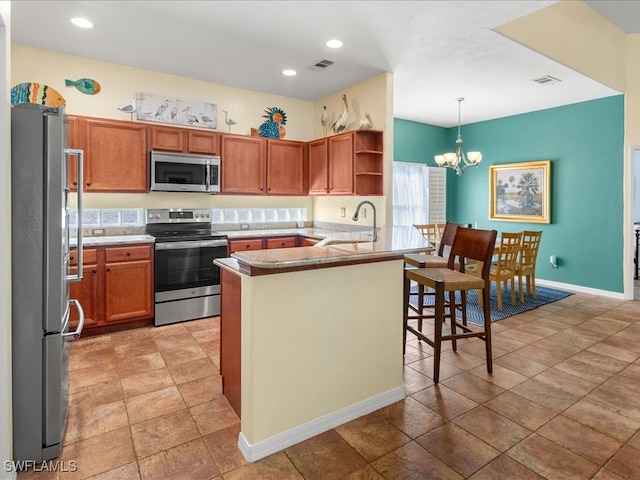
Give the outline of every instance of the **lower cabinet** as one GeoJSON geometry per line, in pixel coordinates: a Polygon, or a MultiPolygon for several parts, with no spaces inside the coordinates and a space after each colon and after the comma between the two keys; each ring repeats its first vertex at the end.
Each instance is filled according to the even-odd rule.
{"type": "Polygon", "coordinates": [[[229,240],[228,244],[229,254],[239,251],[258,250],[276,248],[290,248],[299,246],[298,237],[299,236],[276,237],[253,238],[229,240]]]}
{"type": "MultiPolygon", "coordinates": [[[[152,245],[135,245],[90,248],[83,250],[83,281],[71,283],[71,297],[79,300],[85,313],[85,331],[89,333],[94,330],[106,331],[130,322],[138,322],[152,319],[154,314],[152,245]]],[[[77,252],[72,251],[72,274],[77,268],[77,252]]],[[[71,316],[72,328],[78,323],[77,313],[71,316]]]]}

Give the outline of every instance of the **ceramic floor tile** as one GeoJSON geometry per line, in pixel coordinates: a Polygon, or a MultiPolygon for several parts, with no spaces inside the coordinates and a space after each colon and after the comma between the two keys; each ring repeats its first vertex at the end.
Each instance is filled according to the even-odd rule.
{"type": "Polygon", "coordinates": [[[280,452],[269,456],[253,463],[245,465],[230,472],[224,475],[224,480],[256,480],[260,479],[269,480],[299,480],[303,479],[302,475],[297,471],[295,467],[284,453],[280,452]]]}
{"type": "Polygon", "coordinates": [[[77,471],[64,473],[64,480],[72,480],[88,478],[94,475],[106,472],[135,461],[135,456],[131,434],[129,427],[124,427],[109,432],[65,445],[59,459],[66,462],[74,461],[77,467],[77,471]]]}
{"type": "Polygon", "coordinates": [[[527,380],[528,377],[509,369],[503,367],[494,361],[492,374],[488,373],[484,364],[469,371],[474,375],[482,379],[487,382],[494,384],[504,389],[509,389],[527,380]]]}
{"type": "Polygon", "coordinates": [[[557,415],[555,411],[538,404],[533,401],[509,391],[508,391],[483,404],[488,408],[525,427],[533,431],[546,423],[557,415]]]}
{"type": "Polygon", "coordinates": [[[219,329],[220,325],[220,317],[207,317],[209,318],[200,319],[182,323],[182,325],[186,331],[193,333],[205,330],[219,329]]]}
{"type": "Polygon", "coordinates": [[[610,471],[605,468],[603,468],[597,473],[593,476],[591,480],[625,480],[624,478],[618,475],[617,475],[610,471]]]}
{"type": "Polygon", "coordinates": [[[520,355],[520,352],[516,352],[494,359],[494,363],[508,369],[527,377],[532,377],[548,368],[548,366],[533,360],[526,356],[520,355]]]}
{"type": "Polygon", "coordinates": [[[207,435],[218,430],[230,427],[240,422],[240,419],[230,405],[225,396],[219,396],[213,400],[190,408],[190,412],[202,436],[207,435]]]}
{"type": "Polygon", "coordinates": [[[367,461],[370,462],[379,458],[400,446],[409,442],[410,438],[389,422],[378,411],[361,417],[340,426],[335,429],[342,438],[358,453],[367,461]]]}
{"type": "Polygon", "coordinates": [[[129,376],[138,374],[165,367],[165,363],[159,351],[154,353],[148,354],[132,358],[123,358],[118,362],[117,367],[121,379],[129,376]]]}
{"type": "Polygon", "coordinates": [[[640,357],[640,353],[632,352],[622,347],[615,344],[615,340],[608,344],[609,337],[601,342],[587,349],[587,351],[596,353],[615,359],[629,363],[636,361],[640,357]]]}
{"type": "Polygon", "coordinates": [[[132,425],[131,430],[135,449],[137,457],[141,458],[149,456],[171,448],[181,444],[200,437],[199,432],[188,410],[184,409],[176,412],[170,413],[166,415],[132,425]]]}
{"type": "Polygon", "coordinates": [[[132,397],[126,399],[126,404],[130,422],[132,425],[147,420],[186,408],[181,396],[178,391],[176,386],[171,386],[163,389],[132,397]]]}
{"type": "Polygon", "coordinates": [[[478,403],[483,403],[504,392],[506,390],[495,384],[488,382],[477,376],[471,373],[465,372],[441,383],[447,387],[465,396],[478,403]]]}
{"type": "Polygon", "coordinates": [[[155,337],[155,342],[161,351],[166,351],[178,348],[182,348],[186,347],[197,346],[197,342],[195,341],[193,337],[190,333],[185,331],[185,332],[174,335],[166,336],[155,337]]]}
{"type": "Polygon", "coordinates": [[[146,338],[139,341],[120,344],[115,346],[114,348],[116,356],[119,360],[127,358],[132,358],[152,354],[158,352],[158,348],[154,341],[150,338],[146,338]]]}
{"type": "Polygon", "coordinates": [[[385,480],[424,479],[429,479],[456,480],[464,478],[414,441],[402,446],[372,463],[372,465],[382,476],[385,480]]]}
{"type": "Polygon", "coordinates": [[[178,385],[178,388],[187,406],[190,407],[210,401],[222,395],[222,381],[220,375],[211,375],[213,376],[206,377],[196,380],[178,385]]]}
{"type": "Polygon", "coordinates": [[[383,408],[379,412],[384,418],[399,429],[408,436],[414,439],[447,422],[445,419],[411,397],[406,397],[405,399],[383,408]]]}
{"type": "Polygon", "coordinates": [[[605,315],[587,320],[581,324],[582,327],[593,331],[607,334],[611,335],[625,328],[629,325],[627,322],[608,317],[605,313],[605,315]]]}
{"type": "Polygon", "coordinates": [[[140,480],[140,476],[139,469],[137,462],[131,462],[131,463],[121,466],[100,474],[90,477],[90,480],[140,480]]]}
{"type": "Polygon", "coordinates": [[[176,323],[153,328],[150,332],[152,337],[155,339],[158,339],[162,337],[169,337],[182,336],[186,333],[188,333],[185,322],[176,323]]]}
{"type": "Polygon", "coordinates": [[[609,409],[619,414],[632,419],[637,422],[640,421],[640,406],[637,401],[637,395],[630,396],[610,388],[604,387],[598,388],[585,397],[586,400],[609,409]]]}
{"type": "Polygon", "coordinates": [[[128,398],[169,387],[174,385],[173,378],[166,367],[156,369],[132,375],[122,378],[121,382],[124,395],[128,398]]]}
{"type": "Polygon", "coordinates": [[[195,341],[199,344],[209,342],[218,341],[219,343],[220,337],[220,332],[219,328],[217,329],[209,329],[192,332],[192,335],[195,341]]]}
{"type": "Polygon", "coordinates": [[[561,414],[604,434],[623,442],[629,440],[640,428],[640,421],[636,421],[589,401],[585,399],[582,399],[561,414]]]}
{"type": "Polygon", "coordinates": [[[470,477],[470,480],[496,480],[500,479],[527,480],[544,480],[544,478],[508,456],[503,454],[492,461],[476,473],[470,477]]]}
{"type": "Polygon", "coordinates": [[[555,367],[546,370],[535,376],[534,380],[541,382],[579,397],[586,395],[595,389],[599,385],[597,384],[563,371],[555,367]]]}
{"type": "Polygon", "coordinates": [[[169,365],[168,367],[176,384],[180,384],[189,382],[214,375],[219,375],[219,371],[209,358],[201,358],[174,365],[169,365]]]}
{"type": "Polygon", "coordinates": [[[174,365],[199,359],[206,358],[206,354],[199,345],[189,345],[186,346],[169,350],[163,350],[162,355],[166,364],[169,365],[174,365]]]}
{"type": "Polygon", "coordinates": [[[453,420],[453,423],[482,440],[496,449],[504,452],[520,441],[528,436],[532,431],[483,406],[479,406],[474,409],[453,420]]]}
{"type": "Polygon", "coordinates": [[[113,347],[109,347],[91,351],[89,352],[84,351],[81,353],[79,352],[70,356],[69,367],[70,371],[91,367],[95,368],[99,368],[105,365],[115,364],[115,355],[113,347]]]}
{"type": "Polygon", "coordinates": [[[240,424],[239,422],[231,426],[215,431],[203,437],[211,455],[219,471],[224,474],[247,464],[247,462],[240,452],[237,446],[240,429],[240,424]]]}
{"type": "Polygon", "coordinates": [[[208,480],[218,478],[219,472],[202,439],[194,440],[139,460],[140,470],[142,480],[208,480]]]}
{"type": "Polygon", "coordinates": [[[99,368],[91,367],[70,371],[69,373],[70,389],[78,388],[105,382],[119,381],[119,375],[114,362],[113,364],[109,364],[103,365],[99,368]]]}
{"type": "Polygon", "coordinates": [[[100,405],[114,402],[123,398],[123,393],[121,383],[118,379],[84,386],[76,387],[72,384],[70,388],[69,406],[72,407],[78,404],[81,404],[88,407],[100,405]]]}
{"type": "Polygon", "coordinates": [[[530,379],[514,387],[511,392],[515,393],[529,399],[538,404],[557,412],[561,412],[573,404],[580,399],[579,395],[570,393],[558,388],[539,381],[534,379],[530,379]]]}
{"type": "Polygon", "coordinates": [[[418,438],[416,442],[441,461],[461,475],[466,478],[480,469],[500,455],[500,452],[478,438],[452,423],[448,423],[418,438]]]}
{"type": "Polygon", "coordinates": [[[549,480],[586,479],[591,478],[599,469],[598,465],[534,433],[508,451],[507,455],[549,480]]]}
{"type": "Polygon", "coordinates": [[[96,405],[87,405],[77,403],[70,407],[68,413],[68,423],[64,442],[67,444],[80,440],[128,426],[128,419],[124,401],[121,399],[111,403],[96,405]]]}
{"type": "Polygon", "coordinates": [[[443,385],[434,385],[412,395],[413,398],[429,408],[436,413],[448,420],[452,419],[476,407],[478,403],[466,397],[443,385]]]}
{"type": "Polygon", "coordinates": [[[566,345],[559,345],[555,342],[549,342],[548,337],[533,344],[526,346],[521,349],[516,351],[518,355],[542,364],[551,367],[565,360],[580,351],[581,349],[577,347],[573,347],[566,345]]]}
{"type": "MultiPolygon", "coordinates": [[[[434,368],[434,357],[427,357],[410,364],[409,367],[417,371],[423,375],[431,379],[430,383],[433,384],[434,368]]],[[[440,382],[457,375],[463,372],[463,370],[441,360],[439,375],[439,380],[440,382]]]]}
{"type": "Polygon", "coordinates": [[[340,480],[365,466],[367,462],[339,435],[335,431],[331,430],[295,445],[286,449],[285,453],[296,468],[306,480],[340,480]]]}
{"type": "Polygon", "coordinates": [[[538,434],[602,466],[622,445],[622,442],[579,423],[563,415],[559,415],[537,431],[538,434]]]}
{"type": "Polygon", "coordinates": [[[433,381],[431,377],[423,374],[414,369],[409,366],[405,366],[403,372],[403,376],[405,392],[406,395],[410,395],[423,389],[433,385],[433,381]]]}
{"type": "Polygon", "coordinates": [[[345,477],[344,480],[385,480],[385,478],[380,475],[375,469],[375,468],[370,465],[366,465],[366,466],[351,474],[345,477]]]}
{"type": "Polygon", "coordinates": [[[441,354],[441,362],[445,362],[450,365],[454,366],[462,371],[466,371],[476,367],[479,365],[485,365],[485,358],[484,343],[482,343],[482,356],[476,356],[467,352],[469,351],[461,351],[463,347],[461,346],[457,351],[449,350],[441,354]]]}

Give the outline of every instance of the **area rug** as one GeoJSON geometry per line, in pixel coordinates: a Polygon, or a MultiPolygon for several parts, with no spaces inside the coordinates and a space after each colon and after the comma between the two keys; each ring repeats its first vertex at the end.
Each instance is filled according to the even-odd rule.
{"type": "MultiPolygon", "coordinates": [[[[540,286],[536,286],[537,298],[525,294],[524,303],[520,303],[517,288],[516,291],[516,306],[511,305],[510,291],[503,291],[502,295],[503,311],[498,309],[495,283],[492,281],[490,295],[491,317],[491,321],[494,322],[523,312],[528,311],[573,295],[573,292],[566,291],[540,286]]],[[[467,293],[467,320],[475,324],[483,325],[483,309],[478,306],[478,291],[474,290],[467,293]]],[[[425,306],[433,306],[433,296],[427,296],[425,299],[425,306]]],[[[411,296],[411,304],[417,306],[417,296],[411,296]]],[[[413,285],[412,290],[413,293],[417,292],[417,286],[413,285]]]]}

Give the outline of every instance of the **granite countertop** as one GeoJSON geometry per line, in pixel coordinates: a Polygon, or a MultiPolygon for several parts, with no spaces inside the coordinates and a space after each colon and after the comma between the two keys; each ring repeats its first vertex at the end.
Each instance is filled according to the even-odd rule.
{"type": "MultiPolygon", "coordinates": [[[[237,262],[239,272],[251,275],[260,275],[361,263],[369,263],[377,261],[400,259],[407,253],[433,250],[433,246],[413,227],[394,226],[379,229],[377,242],[371,242],[371,231],[352,232],[318,231],[314,229],[299,229],[303,230],[314,230],[310,236],[324,237],[329,243],[308,247],[273,249],[235,252],[231,255],[237,262]]],[[[231,268],[234,263],[220,262],[220,267],[231,268]]]]}
{"type": "Polygon", "coordinates": [[[275,228],[277,229],[242,230],[218,231],[221,233],[226,235],[231,240],[241,238],[245,239],[250,238],[272,237],[293,236],[299,235],[321,239],[322,239],[331,234],[336,234],[335,230],[322,229],[316,228],[275,228]]]}
{"type": "MultiPolygon", "coordinates": [[[[127,244],[155,243],[155,239],[152,235],[123,235],[83,237],[83,246],[87,247],[92,246],[107,246],[127,244]]],[[[70,238],[70,245],[73,247],[77,246],[77,238],[70,238]]]]}

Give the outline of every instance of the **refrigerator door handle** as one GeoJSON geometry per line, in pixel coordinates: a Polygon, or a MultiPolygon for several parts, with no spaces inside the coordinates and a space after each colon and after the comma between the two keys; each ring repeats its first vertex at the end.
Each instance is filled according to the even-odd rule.
{"type": "MultiPolygon", "coordinates": [[[[77,270],[75,275],[67,275],[64,279],[74,282],[81,281],[83,278],[83,223],[82,215],[83,207],[83,187],[84,183],[83,176],[84,152],[80,149],[64,149],[65,159],[65,164],[68,165],[68,156],[76,156],[77,168],[77,184],[78,182],[77,194],[77,270]]],[[[67,233],[69,230],[69,225],[66,225],[67,233]]]]}
{"type": "Polygon", "coordinates": [[[65,315],[65,319],[63,323],[63,330],[62,337],[72,337],[75,339],[79,339],[83,329],[85,318],[84,311],[79,301],[75,299],[69,299],[69,305],[73,304],[78,311],[79,317],[78,324],[74,332],[65,332],[67,326],[69,321],[70,314],[70,310],[68,307],[65,315]]]}

